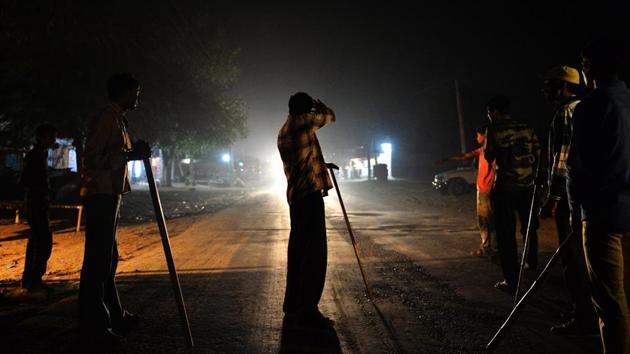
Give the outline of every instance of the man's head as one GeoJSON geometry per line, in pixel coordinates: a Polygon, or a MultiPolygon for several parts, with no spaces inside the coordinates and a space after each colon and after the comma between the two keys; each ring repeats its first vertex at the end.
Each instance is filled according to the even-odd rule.
{"type": "Polygon", "coordinates": [[[479,126],[476,131],[476,140],[478,143],[478,144],[482,145],[485,143],[486,137],[487,125],[481,125],[483,126],[479,126]]]}
{"type": "Polygon", "coordinates": [[[47,149],[49,148],[53,148],[56,142],[56,138],[57,130],[53,125],[49,124],[41,124],[36,128],[35,133],[36,144],[42,147],[47,149]]]}
{"type": "Polygon", "coordinates": [[[491,122],[495,122],[504,119],[509,116],[510,112],[510,103],[509,99],[505,96],[500,95],[494,97],[488,101],[486,108],[487,108],[487,116],[491,122]]]}
{"type": "Polygon", "coordinates": [[[110,77],[107,82],[107,88],[109,100],[118,104],[125,110],[131,110],[137,108],[140,90],[139,81],[134,78],[131,74],[125,73],[121,73],[119,74],[115,74],[110,77]]]}
{"type": "Polygon", "coordinates": [[[617,80],[623,64],[623,59],[625,50],[624,46],[624,42],[610,37],[605,37],[593,41],[585,46],[582,50],[581,57],[583,70],[589,82],[596,82],[617,80]]]}
{"type": "Polygon", "coordinates": [[[580,75],[577,69],[567,66],[558,66],[551,69],[543,75],[544,83],[544,87],[543,91],[545,95],[550,102],[557,102],[575,95],[580,92],[580,75]]]}
{"type": "Polygon", "coordinates": [[[307,93],[303,92],[298,92],[290,97],[289,104],[289,112],[292,116],[305,114],[311,112],[313,105],[313,99],[307,93]]]}

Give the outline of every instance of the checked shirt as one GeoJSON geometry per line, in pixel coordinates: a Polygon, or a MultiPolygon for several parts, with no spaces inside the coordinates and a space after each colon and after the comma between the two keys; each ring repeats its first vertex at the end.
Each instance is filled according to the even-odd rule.
{"type": "Polygon", "coordinates": [[[287,179],[287,199],[290,204],[311,193],[319,191],[325,196],[328,190],[332,188],[332,183],[326,167],[321,148],[316,135],[317,130],[327,124],[336,120],[334,112],[329,108],[323,105],[313,112],[296,116],[289,115],[285,123],[279,132],[277,143],[284,167],[284,171],[287,179]]]}
{"type": "Polygon", "coordinates": [[[548,150],[549,154],[549,160],[551,164],[549,180],[550,186],[550,197],[556,200],[560,200],[566,193],[566,180],[568,175],[567,162],[571,143],[572,129],[572,117],[575,108],[580,101],[576,97],[572,97],[559,106],[554,115],[550,129],[548,150]]]}

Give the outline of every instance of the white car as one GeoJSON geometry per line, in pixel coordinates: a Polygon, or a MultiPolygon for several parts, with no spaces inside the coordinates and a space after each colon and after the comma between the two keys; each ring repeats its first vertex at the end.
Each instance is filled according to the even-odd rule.
{"type": "Polygon", "coordinates": [[[455,169],[449,170],[436,174],[432,183],[434,189],[445,194],[460,195],[473,191],[476,185],[477,169],[472,167],[460,167],[455,169]]]}

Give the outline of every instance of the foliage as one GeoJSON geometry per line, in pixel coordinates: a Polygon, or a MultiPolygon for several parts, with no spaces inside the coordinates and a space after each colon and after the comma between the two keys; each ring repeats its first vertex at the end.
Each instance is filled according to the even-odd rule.
{"type": "Polygon", "coordinates": [[[89,118],[106,105],[105,81],[112,72],[130,71],[141,81],[142,91],[140,108],[129,115],[132,136],[157,143],[164,148],[192,154],[217,146],[225,146],[246,134],[246,115],[243,102],[233,94],[232,87],[240,75],[235,61],[239,52],[228,47],[213,18],[211,4],[201,0],[185,2],[185,6],[174,0],[160,0],[149,2],[119,0],[97,1],[46,0],[31,2],[5,0],[0,11],[0,22],[3,26],[0,41],[4,54],[0,60],[0,130],[11,133],[0,137],[0,144],[24,145],[36,124],[47,121],[57,125],[63,134],[80,141],[89,118]]]}

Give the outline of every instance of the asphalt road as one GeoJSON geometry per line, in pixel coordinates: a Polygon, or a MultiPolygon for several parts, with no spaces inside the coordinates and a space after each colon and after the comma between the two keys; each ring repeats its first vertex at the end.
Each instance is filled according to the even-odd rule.
{"type": "MultiPolygon", "coordinates": [[[[119,266],[118,283],[124,306],[147,319],[127,337],[127,344],[114,351],[120,353],[248,353],[306,352],[313,353],[484,353],[483,347],[511,309],[511,297],[491,287],[500,277],[500,267],[491,261],[468,256],[478,243],[472,197],[457,198],[440,196],[421,185],[409,183],[344,183],[340,186],[356,233],[375,297],[374,304],[367,300],[336,196],[332,194],[326,200],[329,259],[327,281],[320,309],[336,322],[332,331],[309,331],[283,328],[282,304],[286,271],[286,252],[289,229],[288,209],[281,189],[263,189],[218,212],[196,217],[171,239],[196,345],[192,350],[186,348],[159,239],[125,255],[119,266]]],[[[68,288],[47,300],[46,305],[13,317],[4,310],[0,329],[4,352],[48,353],[73,351],[76,343],[76,279],[70,279],[58,285],[68,288]]],[[[496,353],[599,353],[598,338],[564,338],[551,335],[549,329],[566,305],[558,270],[527,309],[499,347],[496,353]]],[[[555,244],[551,227],[544,223],[541,258],[547,259],[555,244]]]]}

